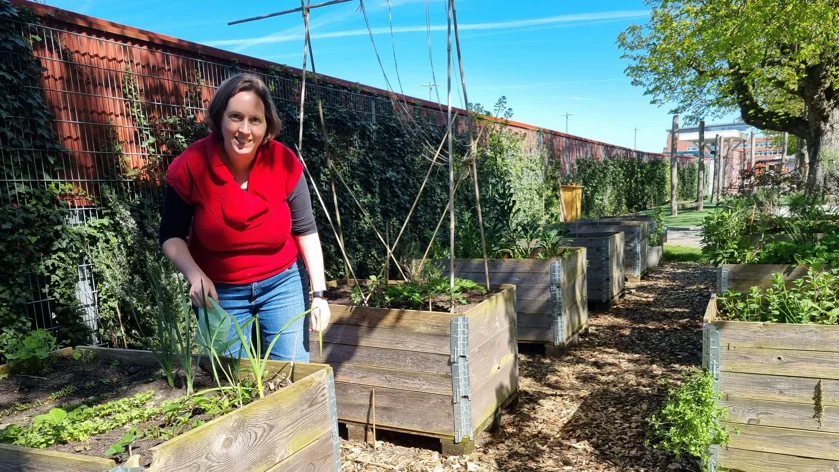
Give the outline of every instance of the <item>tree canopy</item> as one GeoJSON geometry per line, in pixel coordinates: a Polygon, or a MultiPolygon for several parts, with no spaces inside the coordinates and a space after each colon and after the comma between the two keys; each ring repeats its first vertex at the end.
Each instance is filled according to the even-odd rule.
{"type": "Polygon", "coordinates": [[[629,63],[626,72],[635,86],[643,87],[655,105],[674,103],[673,113],[681,113],[688,122],[717,117],[738,111],[746,123],[764,130],[785,131],[804,138],[810,151],[811,171],[818,162],[818,153],[826,148],[839,148],[839,117],[837,95],[839,80],[839,0],[647,0],[652,9],[650,19],[645,25],[632,25],[619,36],[617,41],[629,63]]]}

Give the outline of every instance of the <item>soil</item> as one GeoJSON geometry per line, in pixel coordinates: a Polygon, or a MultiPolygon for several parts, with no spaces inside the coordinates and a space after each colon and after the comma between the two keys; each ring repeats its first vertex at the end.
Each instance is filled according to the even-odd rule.
{"type": "MultiPolygon", "coordinates": [[[[500,289],[493,288],[485,293],[475,289],[469,290],[462,293],[463,298],[465,298],[466,303],[460,304],[456,304],[454,308],[454,313],[460,314],[465,313],[475,306],[479,304],[493,295],[500,292],[500,289]]],[[[351,298],[351,285],[343,284],[336,287],[331,287],[327,289],[326,297],[330,304],[352,306],[356,305],[351,298]]],[[[431,300],[432,306],[431,311],[437,312],[450,313],[450,308],[449,297],[442,295],[431,300]]],[[[388,308],[395,309],[417,309],[398,302],[392,302],[388,308]]],[[[422,311],[429,311],[427,307],[422,311]]]]}
{"type": "MultiPolygon", "coordinates": [[[[186,394],[182,376],[177,378],[175,388],[170,388],[159,366],[141,367],[96,359],[89,362],[83,362],[69,358],[59,358],[51,371],[40,376],[11,376],[0,381],[0,429],[14,423],[28,425],[34,416],[48,412],[52,408],[61,408],[67,410],[80,405],[95,405],[153,390],[155,394],[149,404],[159,405],[163,401],[176,399],[186,394]],[[58,392],[66,392],[50,401],[50,396],[58,392]]],[[[104,458],[108,449],[127,432],[128,426],[92,437],[84,443],[55,444],[45,449],[56,451],[80,454],[104,458]]],[[[143,438],[132,443],[130,453],[142,455],[141,465],[148,466],[152,460],[151,448],[166,441],[159,438],[143,438]]],[[[194,384],[195,391],[216,387],[210,374],[197,368],[194,384]]],[[[111,457],[119,464],[128,459],[129,455],[128,451],[111,457]]],[[[197,414],[192,418],[208,421],[212,418],[208,415],[197,414]]],[[[271,394],[270,390],[266,388],[266,395],[271,394]]],[[[140,423],[140,428],[148,423],[140,423]]]]}
{"type": "Polygon", "coordinates": [[[693,263],[664,263],[639,283],[628,284],[626,297],[610,310],[590,311],[590,333],[562,357],[553,359],[525,351],[525,345],[520,345],[520,391],[518,404],[504,411],[500,428],[493,433],[483,432],[477,440],[475,452],[465,457],[442,457],[437,440],[378,431],[375,447],[360,442],[342,441],[343,471],[407,471],[440,472],[506,471],[527,472],[584,471],[699,471],[690,458],[678,461],[670,454],[645,444],[647,432],[646,419],[661,406],[668,388],[677,384],[682,374],[692,367],[701,365],[701,333],[703,313],[714,287],[714,273],[711,267],[693,263]]]}

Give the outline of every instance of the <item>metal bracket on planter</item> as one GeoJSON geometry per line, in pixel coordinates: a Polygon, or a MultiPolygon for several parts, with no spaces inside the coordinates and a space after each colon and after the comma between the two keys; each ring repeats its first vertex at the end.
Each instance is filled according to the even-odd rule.
{"type": "Polygon", "coordinates": [[[459,442],[465,437],[473,440],[471,405],[471,388],[469,362],[469,320],[465,315],[451,318],[451,368],[452,376],[455,442],[459,442]]]}
{"type": "Polygon", "coordinates": [[[720,389],[719,385],[720,371],[720,334],[718,328],[712,324],[708,323],[703,328],[703,358],[702,356],[703,367],[709,370],[714,380],[714,385],[715,393],[719,393],[720,389]]]}
{"type": "Polygon", "coordinates": [[[557,261],[552,261],[550,265],[550,287],[558,287],[561,285],[562,263],[562,259],[557,261]]]}
{"type": "Polygon", "coordinates": [[[717,269],[717,294],[721,294],[725,293],[728,289],[729,285],[729,274],[730,268],[722,266],[717,269]]]}
{"type": "Polygon", "coordinates": [[[552,286],[551,289],[552,324],[553,330],[553,343],[555,347],[565,342],[564,316],[560,288],[552,286]]]}
{"type": "Polygon", "coordinates": [[[720,445],[709,445],[709,456],[706,461],[706,466],[705,470],[709,472],[717,472],[719,467],[719,453],[720,445]]]}
{"type": "Polygon", "coordinates": [[[332,426],[333,455],[335,470],[341,470],[341,451],[340,449],[341,441],[338,430],[338,420],[337,403],[335,387],[334,372],[330,371],[327,380],[327,387],[329,399],[328,401],[332,426]]]}

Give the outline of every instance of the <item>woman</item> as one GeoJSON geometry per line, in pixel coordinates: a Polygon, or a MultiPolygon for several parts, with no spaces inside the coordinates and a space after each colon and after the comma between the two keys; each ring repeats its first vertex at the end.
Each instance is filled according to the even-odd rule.
{"type": "MultiPolygon", "coordinates": [[[[290,149],[273,139],[280,131],[281,123],[266,86],[257,76],[239,73],[220,84],[207,110],[207,121],[211,134],[189,146],[168,168],[160,234],[163,253],[190,282],[190,296],[195,307],[205,307],[206,297],[213,298],[242,326],[256,315],[266,347],[286,323],[308,308],[308,279],[298,259],[301,254],[312,282],[312,311],[282,332],[270,355],[272,359],[307,362],[309,358],[308,331],[323,330],[329,322],[330,312],[322,293],[326,290],[321,247],[302,166],[290,149]]],[[[239,344],[235,341],[228,352],[239,353],[239,344]]],[[[230,334],[231,340],[236,338],[235,328],[230,334]]]]}

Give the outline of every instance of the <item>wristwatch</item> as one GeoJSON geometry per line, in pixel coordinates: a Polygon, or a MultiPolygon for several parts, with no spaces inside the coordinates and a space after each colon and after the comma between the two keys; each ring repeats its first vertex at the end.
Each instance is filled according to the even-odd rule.
{"type": "Polygon", "coordinates": [[[312,298],[320,298],[325,299],[326,291],[324,290],[320,290],[322,291],[313,291],[312,294],[312,298]]]}

